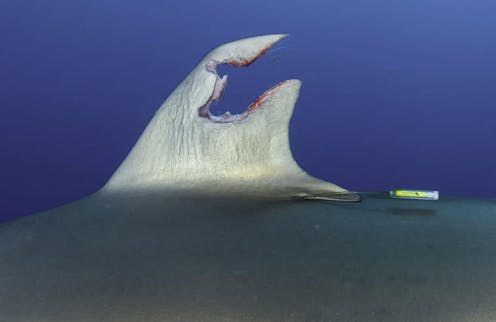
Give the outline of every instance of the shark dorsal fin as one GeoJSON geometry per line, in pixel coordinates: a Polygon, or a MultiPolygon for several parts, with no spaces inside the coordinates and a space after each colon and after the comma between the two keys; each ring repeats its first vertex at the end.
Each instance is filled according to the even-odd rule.
{"type": "Polygon", "coordinates": [[[161,106],[127,157],[102,190],[186,189],[211,193],[225,192],[277,196],[357,201],[358,196],[333,184],[314,178],[303,171],[294,160],[290,151],[288,131],[290,118],[300,89],[300,80],[287,80],[276,85],[257,98],[243,114],[215,116],[209,112],[210,103],[220,98],[228,77],[219,78],[216,71],[216,65],[225,63],[235,66],[248,66],[285,35],[268,35],[243,39],[220,46],[207,54],[188,76],[172,93],[161,106]]]}

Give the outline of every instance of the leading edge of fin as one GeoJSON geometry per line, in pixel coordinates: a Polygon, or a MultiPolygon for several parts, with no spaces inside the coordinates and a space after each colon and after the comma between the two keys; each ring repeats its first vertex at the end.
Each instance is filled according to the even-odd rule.
{"type": "Polygon", "coordinates": [[[218,64],[229,64],[233,66],[247,66],[263,55],[277,42],[287,35],[275,34],[243,39],[225,44],[209,52],[162,104],[127,157],[101,191],[164,189],[193,191],[204,194],[239,194],[273,197],[358,201],[358,195],[334,184],[310,176],[297,165],[290,151],[288,130],[291,116],[301,85],[299,80],[290,79],[275,85],[252,102],[245,112],[236,115],[226,114],[219,116],[211,115],[209,108],[211,103],[219,100],[227,82],[227,75],[220,77],[216,72],[218,64]]]}

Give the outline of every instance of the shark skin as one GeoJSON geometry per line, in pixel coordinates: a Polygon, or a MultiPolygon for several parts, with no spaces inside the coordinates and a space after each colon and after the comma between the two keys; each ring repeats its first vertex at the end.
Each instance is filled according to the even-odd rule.
{"type": "Polygon", "coordinates": [[[240,40],[223,45],[209,52],[178,87],[172,92],[159,109],[127,157],[104,187],[105,191],[138,191],[158,189],[181,190],[203,194],[244,194],[282,198],[295,197],[320,198],[347,201],[358,201],[360,196],[336,185],[310,176],[300,168],[294,160],[290,151],[288,131],[290,118],[300,89],[300,80],[286,80],[274,86],[261,95],[248,107],[246,112],[236,115],[226,114],[217,117],[209,112],[209,105],[219,100],[227,81],[227,76],[219,77],[215,68],[220,64],[229,64],[235,66],[248,66],[261,56],[286,35],[267,35],[240,40]]]}
{"type": "Polygon", "coordinates": [[[355,193],[312,177],[299,168],[292,158],[287,137],[289,119],[301,84],[295,80],[286,81],[265,92],[241,115],[211,116],[207,105],[221,96],[227,78],[216,75],[215,68],[220,62],[244,67],[260,56],[284,35],[270,35],[244,39],[221,46],[209,53],[160,108],[127,158],[104,187],[92,195],[67,205],[0,224],[0,321],[492,321],[496,321],[496,200],[444,197],[437,201],[391,199],[387,193],[355,193]]]}

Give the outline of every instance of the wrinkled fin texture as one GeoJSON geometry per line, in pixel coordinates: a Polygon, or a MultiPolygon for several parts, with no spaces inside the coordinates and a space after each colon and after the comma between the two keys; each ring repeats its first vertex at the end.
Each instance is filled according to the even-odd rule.
{"type": "Polygon", "coordinates": [[[281,83],[248,115],[236,121],[227,123],[217,123],[199,115],[199,110],[212,96],[218,76],[208,68],[212,62],[244,65],[251,63],[285,35],[268,35],[239,40],[218,47],[205,56],[202,60],[165,101],[155,115],[127,157],[102,190],[104,191],[161,189],[193,191],[212,194],[227,193],[253,194],[268,197],[299,197],[309,199],[317,195],[319,199],[357,201],[357,196],[338,186],[315,178],[304,172],[294,160],[290,151],[288,130],[291,116],[301,85],[299,80],[288,80],[281,83]]]}

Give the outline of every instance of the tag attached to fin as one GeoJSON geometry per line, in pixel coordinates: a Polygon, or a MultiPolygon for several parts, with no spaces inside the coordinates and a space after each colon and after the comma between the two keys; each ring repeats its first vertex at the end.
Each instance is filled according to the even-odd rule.
{"type": "Polygon", "coordinates": [[[422,190],[402,189],[398,189],[396,190],[391,190],[389,195],[393,198],[404,199],[429,200],[438,200],[439,198],[439,192],[434,190],[422,190]]]}

